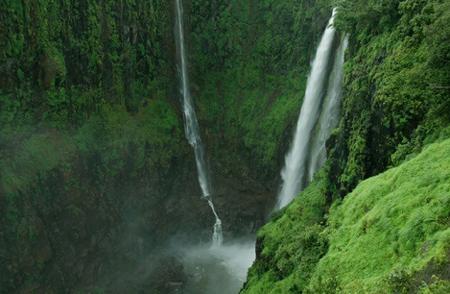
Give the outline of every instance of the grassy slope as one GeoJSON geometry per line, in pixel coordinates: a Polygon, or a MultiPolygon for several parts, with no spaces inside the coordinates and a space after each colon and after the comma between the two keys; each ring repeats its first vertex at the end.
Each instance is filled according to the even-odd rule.
{"type": "Polygon", "coordinates": [[[321,174],[318,180],[312,183],[293,203],[259,231],[257,248],[258,256],[256,261],[250,270],[248,281],[245,287],[244,293],[295,293],[304,289],[316,264],[327,249],[326,241],[321,235],[323,229],[325,198],[323,196],[325,192],[324,178],[321,174]]]}
{"type": "MultiPolygon", "coordinates": [[[[436,268],[435,274],[445,274],[438,269],[441,265],[448,270],[450,243],[450,140],[428,146],[420,155],[396,168],[361,183],[342,203],[331,210],[328,230],[330,247],[326,255],[320,262],[314,274],[313,285],[320,285],[319,280],[335,280],[343,292],[350,293],[364,289],[364,292],[379,293],[383,289],[402,290],[422,281],[415,281],[415,274],[427,270],[431,263],[436,268]]],[[[423,276],[425,280],[429,279],[433,271],[423,276]]]]}
{"type": "Polygon", "coordinates": [[[341,123],[328,143],[329,164],[322,175],[279,217],[263,228],[259,234],[259,256],[250,271],[248,283],[243,293],[296,293],[307,290],[313,293],[334,292],[341,287],[345,292],[356,293],[366,287],[372,291],[389,293],[405,291],[409,288],[418,289],[421,279],[433,284],[432,274],[446,271],[438,261],[429,262],[431,256],[437,257],[448,249],[441,246],[448,240],[444,235],[438,236],[441,243],[433,239],[433,230],[443,230],[448,227],[449,189],[445,184],[444,177],[448,180],[448,142],[429,147],[443,158],[433,163],[433,151],[428,151],[395,171],[401,175],[397,180],[402,187],[393,186],[382,176],[363,185],[371,185],[370,190],[364,191],[370,201],[362,197],[360,201],[368,207],[364,218],[350,207],[354,200],[346,200],[344,206],[332,209],[328,228],[324,215],[329,204],[324,202],[332,195],[338,200],[348,194],[363,180],[384,171],[390,166],[399,165],[405,159],[419,153],[423,146],[440,138],[448,138],[449,124],[448,73],[448,39],[450,32],[442,23],[447,23],[450,16],[447,2],[439,0],[376,1],[342,0],[337,24],[340,29],[351,33],[351,45],[347,54],[343,108],[341,123]],[[341,227],[337,220],[352,222],[356,220],[359,231],[352,227],[341,227]],[[327,256],[316,266],[321,256],[328,252],[327,256]],[[364,228],[372,231],[363,235],[364,228]],[[407,206],[418,206],[416,211],[407,206]],[[405,213],[403,219],[400,210],[405,213]]]}
{"type": "Polygon", "coordinates": [[[312,293],[335,293],[336,289],[344,293],[400,293],[421,288],[423,292],[444,293],[450,289],[450,284],[439,279],[448,279],[448,270],[450,246],[450,231],[449,227],[450,207],[450,139],[429,146],[417,157],[391,170],[363,182],[340,204],[335,204],[330,211],[327,229],[320,225],[322,214],[320,200],[323,196],[319,181],[307,189],[287,210],[282,216],[262,229],[258,237],[264,241],[264,247],[258,260],[250,271],[249,282],[243,293],[295,293],[302,289],[312,293]],[[319,255],[326,253],[317,264],[319,255]]]}
{"type": "MultiPolygon", "coordinates": [[[[329,163],[319,181],[308,188],[296,202],[286,210],[285,214],[270,223],[261,230],[258,248],[262,248],[259,257],[250,271],[249,280],[243,293],[280,293],[305,291],[310,286],[312,292],[333,292],[341,281],[332,273],[312,274],[318,261],[327,250],[328,245],[324,214],[329,203],[325,203],[325,199],[338,199],[348,194],[363,180],[384,171],[390,166],[399,165],[404,159],[420,152],[422,147],[441,138],[448,138],[449,113],[448,84],[449,63],[447,58],[449,50],[447,42],[450,32],[445,25],[450,17],[447,2],[439,0],[374,1],[352,0],[343,0],[338,2],[341,7],[337,22],[339,29],[351,33],[351,44],[346,57],[345,82],[341,123],[328,143],[329,163]],[[308,286],[311,275],[315,276],[313,284],[308,286]]],[[[421,277],[409,277],[408,272],[394,271],[389,283],[400,289],[401,284],[421,277]]],[[[364,256],[376,257],[369,250],[364,256]]],[[[438,213],[430,210],[430,214],[438,218],[438,213]]],[[[389,268],[394,259],[384,265],[389,268]]],[[[338,271],[340,264],[333,265],[338,271]]],[[[431,272],[440,270],[432,267],[431,272]]],[[[357,242],[349,237],[352,242],[357,242]]]]}

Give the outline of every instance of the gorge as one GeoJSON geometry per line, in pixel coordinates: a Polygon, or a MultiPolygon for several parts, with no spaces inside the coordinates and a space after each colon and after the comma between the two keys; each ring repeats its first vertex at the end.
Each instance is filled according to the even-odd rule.
{"type": "Polygon", "coordinates": [[[0,1],[0,293],[246,293],[448,293],[450,254],[450,145],[450,45],[450,3],[442,0],[320,0],[257,0],[83,1],[0,1]]]}

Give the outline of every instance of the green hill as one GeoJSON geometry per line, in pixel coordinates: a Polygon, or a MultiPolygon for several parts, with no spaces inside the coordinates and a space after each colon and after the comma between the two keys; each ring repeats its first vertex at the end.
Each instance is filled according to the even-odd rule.
{"type": "Polygon", "coordinates": [[[259,234],[261,247],[257,261],[250,272],[249,281],[243,293],[296,293],[302,290],[309,293],[409,293],[418,291],[422,293],[448,293],[450,286],[448,281],[450,254],[450,139],[429,146],[415,158],[362,183],[340,203],[336,203],[331,209],[328,217],[324,217],[321,203],[324,198],[322,180],[318,181],[301,194],[282,216],[264,227],[259,234]],[[327,218],[327,226],[322,222],[327,218]]]}

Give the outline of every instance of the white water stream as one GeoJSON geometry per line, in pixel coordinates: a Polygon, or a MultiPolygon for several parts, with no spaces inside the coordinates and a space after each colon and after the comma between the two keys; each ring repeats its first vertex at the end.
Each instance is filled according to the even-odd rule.
{"type": "Polygon", "coordinates": [[[181,0],[176,0],[176,9],[175,13],[176,21],[175,33],[177,40],[177,49],[180,60],[180,77],[181,91],[183,98],[183,107],[185,127],[185,134],[188,141],[194,150],[198,175],[198,179],[202,192],[203,196],[207,201],[215,217],[215,223],[213,229],[213,234],[212,238],[213,246],[219,246],[223,243],[222,227],[222,223],[215,209],[212,199],[210,182],[207,171],[203,146],[200,135],[198,123],[190,92],[185,45],[183,22],[183,6],[181,0]]]}
{"type": "MultiPolygon", "coordinates": [[[[298,193],[304,189],[306,185],[326,160],[326,150],[325,144],[331,132],[337,125],[339,118],[339,110],[342,93],[342,88],[344,55],[348,42],[348,37],[342,39],[335,55],[333,51],[336,32],[333,25],[337,10],[333,10],[333,14],[324,32],[316,53],[312,66],[292,145],[285,159],[285,165],[281,173],[283,182],[276,209],[280,209],[290,203],[298,193]],[[332,56],[336,56],[330,74],[330,60],[332,56]]],[[[177,45],[180,61],[180,79],[184,113],[186,138],[194,150],[198,174],[198,180],[204,197],[207,201],[215,217],[212,247],[187,248],[183,254],[186,271],[192,274],[186,287],[187,293],[234,293],[238,291],[245,280],[248,268],[255,258],[254,242],[250,242],[221,245],[223,240],[222,233],[222,224],[213,204],[211,196],[211,188],[206,167],[204,151],[199,132],[199,127],[190,92],[184,37],[182,0],[175,0],[176,6],[176,27],[177,45]]]]}
{"type": "Polygon", "coordinates": [[[330,137],[332,130],[336,128],[339,121],[342,92],[343,75],[344,71],[343,69],[344,63],[345,52],[348,46],[348,35],[344,36],[339,45],[330,77],[328,86],[327,93],[319,120],[317,133],[314,138],[310,152],[309,158],[308,178],[309,182],[313,180],[315,173],[322,167],[326,160],[327,155],[326,150],[326,140],[330,137]]]}
{"type": "Polygon", "coordinates": [[[281,209],[291,202],[304,187],[306,182],[307,162],[312,134],[320,114],[320,108],[324,94],[324,86],[326,82],[329,60],[332,53],[334,39],[336,32],[333,25],[336,13],[333,9],[333,13],[320,42],[313,62],[311,72],[308,80],[305,94],[298,121],[296,130],[291,148],[285,159],[285,165],[281,173],[283,182],[281,190],[278,197],[278,201],[276,209],[281,209]]]}

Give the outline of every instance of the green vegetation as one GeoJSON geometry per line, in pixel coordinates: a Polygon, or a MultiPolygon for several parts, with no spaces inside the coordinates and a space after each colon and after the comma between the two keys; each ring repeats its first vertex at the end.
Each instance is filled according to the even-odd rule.
{"type": "Polygon", "coordinates": [[[249,274],[249,279],[242,293],[412,293],[447,293],[449,289],[448,277],[449,249],[449,154],[450,142],[436,143],[417,156],[427,144],[444,140],[450,136],[449,80],[450,29],[445,25],[450,19],[449,2],[436,0],[376,1],[342,0],[337,2],[339,9],[337,24],[338,29],[351,33],[350,47],[346,56],[345,80],[342,117],[338,128],[327,143],[329,151],[327,165],[318,178],[301,194],[295,202],[260,231],[258,247],[259,255],[249,274]],[[399,167],[360,184],[363,180],[380,173],[393,166],[399,167]]]}
{"type": "MultiPolygon", "coordinates": [[[[181,113],[179,109],[171,1],[72,1],[14,1],[0,0],[0,276],[1,292],[23,291],[64,292],[86,278],[98,278],[106,255],[111,254],[117,261],[118,239],[137,245],[137,237],[144,239],[148,248],[176,230],[171,218],[191,227],[199,226],[192,217],[181,221],[180,211],[200,211],[189,206],[196,194],[191,151],[183,137],[181,113]],[[178,189],[183,184],[182,194],[178,189]]],[[[314,44],[307,39],[319,35],[329,11],[304,2],[297,4],[297,21],[293,22],[288,5],[253,2],[246,15],[243,9],[238,28],[225,9],[212,10],[212,1],[184,1],[186,7],[192,6],[192,19],[188,19],[189,48],[194,97],[211,162],[226,165],[226,171],[241,179],[247,179],[249,173],[260,174],[251,165],[268,166],[265,178],[279,173],[275,158],[280,153],[279,136],[296,118],[314,44]],[[293,58],[289,85],[278,69],[270,69],[279,90],[273,91],[270,84],[259,90],[269,70],[260,57],[275,59],[285,47],[283,39],[278,40],[276,48],[269,49],[270,37],[277,34],[284,30],[283,38],[289,38],[291,33],[301,29],[289,50],[298,50],[294,56],[285,51],[277,67],[287,67],[293,58]],[[220,48],[231,39],[239,40],[241,35],[244,39],[251,35],[259,40],[259,53],[254,55],[253,42],[247,42],[244,56],[238,51],[223,57],[227,62],[217,62],[220,48]],[[277,136],[264,139],[265,146],[255,148],[262,137],[259,133],[260,120],[277,136]],[[214,29],[218,23],[229,34],[221,34],[214,29]],[[276,23],[270,21],[272,8],[278,14],[276,23]],[[221,43],[219,47],[203,47],[206,39],[212,44],[221,43]],[[219,91],[214,85],[226,79],[225,85],[219,91]],[[221,123],[220,114],[233,114],[221,123]],[[244,139],[249,142],[243,145],[242,134],[252,134],[244,139]],[[257,161],[253,160],[253,147],[258,153],[257,161]],[[247,22],[250,12],[256,22],[247,22]],[[231,97],[222,99],[227,91],[231,97]],[[271,103],[277,105],[271,113],[271,103]],[[244,117],[246,128],[241,129],[244,117]],[[311,26],[303,26],[305,19],[311,26]]],[[[232,3],[233,13],[241,11],[241,1],[232,3]]],[[[98,281],[88,281],[87,285],[96,285],[98,281]]],[[[106,268],[113,270],[114,266],[107,264],[106,268]]],[[[244,50],[240,43],[235,49],[244,50]]]]}
{"type": "Polygon", "coordinates": [[[345,91],[342,121],[331,146],[330,191],[336,196],[344,196],[354,188],[361,180],[384,171],[387,167],[399,164],[408,154],[420,152],[425,141],[429,142],[441,136],[448,137],[448,131],[443,132],[450,122],[450,106],[448,97],[450,64],[448,60],[450,29],[445,25],[450,19],[450,7],[447,1],[434,0],[380,1],[340,1],[341,8],[338,18],[338,27],[351,33],[350,52],[347,57],[345,91]]]}
{"type": "Polygon", "coordinates": [[[231,172],[241,169],[240,174],[249,174],[271,184],[276,185],[274,174],[280,170],[283,155],[288,146],[293,128],[302,102],[307,76],[316,45],[331,14],[330,1],[317,1],[313,4],[309,1],[257,1],[221,0],[217,1],[193,0],[189,17],[192,45],[191,53],[193,89],[198,105],[198,112],[206,133],[212,156],[219,159],[228,158],[224,163],[225,168],[231,172]],[[224,141],[228,148],[222,148],[224,141]]]}
{"type": "MultiPolygon", "coordinates": [[[[283,161],[301,105],[312,56],[334,5],[340,7],[336,23],[340,33],[350,33],[350,47],[346,56],[345,82],[341,121],[328,143],[328,163],[316,179],[291,206],[276,215],[258,234],[258,258],[251,271],[244,293],[352,292],[356,291],[398,293],[420,291],[424,293],[448,293],[448,274],[449,148],[450,126],[450,2],[443,0],[214,0],[185,0],[184,4],[191,87],[208,158],[214,172],[244,183],[255,182],[275,194],[283,161]],[[392,168],[397,167],[363,183],[368,178],[392,168]]],[[[106,0],[62,0],[16,1],[0,0],[0,292],[64,292],[77,286],[82,278],[88,289],[99,287],[97,279],[104,268],[113,269],[108,256],[117,256],[117,240],[137,244],[136,236],[144,239],[147,249],[178,229],[163,220],[169,215],[178,221],[181,214],[176,210],[197,211],[193,199],[197,190],[191,152],[184,137],[179,104],[172,1],[106,0]]],[[[186,222],[193,228],[200,225],[186,215],[186,222]]]]}
{"type": "Polygon", "coordinates": [[[317,263],[327,250],[327,241],[322,234],[325,223],[325,191],[326,186],[323,171],[318,179],[314,182],[287,208],[273,217],[272,221],[261,229],[258,233],[258,241],[257,250],[259,254],[255,263],[251,269],[244,293],[297,293],[304,290],[317,263]]]}
{"type": "Polygon", "coordinates": [[[35,1],[31,2],[1,0],[0,18],[2,29],[0,37],[0,122],[2,126],[12,122],[16,124],[24,119],[26,123],[51,121],[59,127],[81,123],[91,114],[96,112],[102,104],[118,104],[126,107],[128,111],[134,112],[147,100],[170,88],[171,58],[168,42],[172,42],[170,26],[170,6],[167,2],[147,1],[123,1],[119,4],[115,1],[35,1]]]}
{"type": "Polygon", "coordinates": [[[299,196],[292,205],[288,207],[281,217],[276,218],[259,232],[259,239],[263,245],[260,255],[250,272],[248,283],[243,293],[334,293],[407,293],[418,291],[422,293],[447,293],[450,289],[446,274],[450,260],[450,140],[428,146],[420,155],[380,175],[364,181],[340,203],[336,203],[329,212],[328,225],[324,225],[324,190],[321,177],[299,196]]]}
{"type": "Polygon", "coordinates": [[[447,279],[445,272],[450,260],[450,140],[428,146],[417,157],[396,168],[363,182],[346,198],[342,204],[332,208],[326,233],[329,237],[329,250],[319,263],[312,279],[312,289],[320,289],[330,281],[334,281],[342,292],[351,293],[358,291],[369,293],[377,293],[382,289],[390,293],[400,293],[409,292],[431,282],[433,277],[447,279]]]}
{"type": "MultiPolygon", "coordinates": [[[[131,117],[124,107],[107,107],[91,118],[76,131],[58,131],[54,129],[37,130],[36,128],[20,129],[21,138],[17,138],[17,130],[9,134],[3,133],[7,143],[0,154],[1,225],[0,254],[2,263],[0,279],[1,293],[11,292],[20,285],[22,290],[33,289],[43,283],[48,284],[46,291],[57,290],[65,285],[73,287],[79,283],[80,273],[73,273],[73,264],[80,259],[85,265],[93,261],[81,253],[96,249],[99,254],[105,254],[111,246],[101,245],[107,235],[109,240],[119,237],[118,228],[131,223],[147,228],[141,232],[129,230],[120,234],[145,235],[149,244],[157,241],[156,230],[161,226],[153,221],[157,214],[148,212],[150,208],[156,207],[165,196],[162,184],[171,178],[170,170],[190,151],[185,141],[179,118],[168,103],[163,100],[152,100],[148,106],[131,117]],[[48,276],[47,271],[56,270],[62,271],[61,275],[48,276]],[[67,252],[77,252],[73,260],[67,252]],[[52,256],[65,256],[61,259],[53,260],[52,256]]],[[[170,230],[170,225],[164,229],[170,230]]]]}

